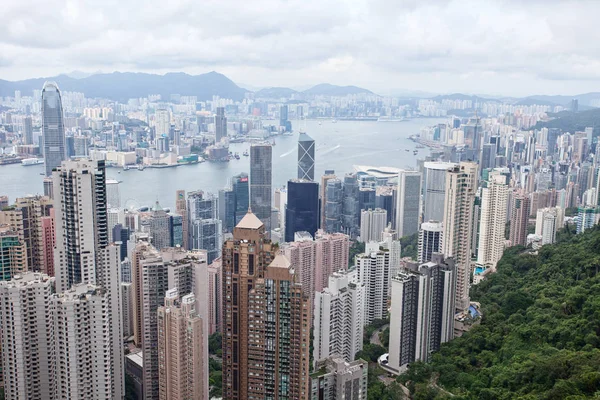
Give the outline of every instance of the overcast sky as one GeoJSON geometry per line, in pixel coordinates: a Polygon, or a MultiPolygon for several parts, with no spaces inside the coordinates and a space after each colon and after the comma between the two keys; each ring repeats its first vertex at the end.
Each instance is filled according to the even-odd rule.
{"type": "Polygon", "coordinates": [[[180,71],[196,74],[214,70],[223,73],[238,83],[259,87],[274,86],[301,87],[323,82],[362,86],[382,94],[398,89],[417,90],[440,93],[456,92],[513,95],[544,94],[573,94],[600,90],[600,50],[598,24],[600,0],[480,0],[476,1],[418,0],[166,0],[2,0],[0,32],[0,79],[14,80],[53,75],[77,70],[87,72],[137,71],[162,73],[180,71]]]}

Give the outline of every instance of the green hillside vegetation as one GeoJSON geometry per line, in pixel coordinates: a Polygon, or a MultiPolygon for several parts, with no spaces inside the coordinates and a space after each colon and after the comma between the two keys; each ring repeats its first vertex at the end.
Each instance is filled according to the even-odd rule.
{"type": "Polygon", "coordinates": [[[542,121],[538,122],[532,129],[540,129],[544,127],[551,128],[558,128],[565,132],[573,133],[577,131],[582,131],[587,127],[591,127],[600,126],[600,109],[593,109],[576,113],[565,111],[555,114],[549,114],[557,118],[543,122],[542,121]]]}
{"type": "Polygon", "coordinates": [[[471,299],[481,303],[484,316],[482,323],[463,336],[443,345],[441,351],[433,356],[430,364],[415,363],[398,379],[412,391],[414,399],[523,399],[574,400],[590,398],[600,399],[600,228],[596,228],[584,234],[575,236],[561,231],[559,244],[544,247],[535,256],[522,247],[515,247],[507,250],[498,265],[498,272],[489,279],[472,288],[471,299]]]}

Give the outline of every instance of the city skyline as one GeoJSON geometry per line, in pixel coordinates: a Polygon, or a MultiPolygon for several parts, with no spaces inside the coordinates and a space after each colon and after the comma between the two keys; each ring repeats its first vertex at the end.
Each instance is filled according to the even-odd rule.
{"type": "MultiPolygon", "coordinates": [[[[25,56],[3,64],[2,48],[16,40],[21,48],[33,47],[50,71],[55,59],[81,48],[81,65],[121,66],[157,73],[166,68],[201,69],[226,63],[234,79],[239,68],[249,68],[243,79],[276,81],[345,56],[354,74],[307,73],[301,80],[348,82],[365,87],[323,85],[301,92],[282,87],[250,93],[222,74],[121,74],[15,82],[0,81],[0,395],[8,400],[37,399],[205,400],[212,399],[348,400],[463,397],[468,398],[590,398],[600,393],[600,381],[588,373],[600,369],[596,288],[599,281],[600,201],[600,94],[495,99],[461,95],[422,97],[381,96],[380,87],[413,75],[412,85],[443,90],[451,84],[439,81],[441,71],[465,91],[481,80],[485,91],[509,76],[512,81],[501,90],[531,90],[540,82],[563,80],[565,90],[574,86],[573,71],[594,59],[587,43],[566,46],[587,19],[577,20],[576,28],[557,35],[561,23],[581,14],[579,1],[518,3],[514,0],[479,2],[362,0],[313,2],[263,0],[234,7],[228,0],[196,10],[196,4],[165,2],[132,21],[130,3],[114,5],[111,21],[104,19],[106,6],[84,0],[12,15],[31,0],[7,7],[6,41],[0,41],[0,73],[19,64],[38,65],[25,56]],[[39,31],[57,22],[44,39],[19,33],[40,18],[39,31]],[[99,26],[105,28],[93,57],[85,50],[99,26]],[[63,35],[87,20],[77,43],[63,35]],[[112,53],[123,43],[133,44],[126,58],[112,53]],[[157,28],[142,38],[118,36],[146,30],[149,25],[157,28]],[[579,62],[562,62],[568,50],[579,62]],[[523,380],[523,360],[539,360],[529,365],[523,380]],[[235,62],[227,62],[231,48],[237,49],[235,62]],[[240,10],[246,11],[245,20],[235,25],[240,10]],[[425,86],[415,75],[431,75],[425,86]],[[179,17],[180,25],[165,31],[179,17]],[[368,30],[376,20],[380,30],[368,30]]],[[[579,70],[576,79],[600,80],[579,70]]]]}

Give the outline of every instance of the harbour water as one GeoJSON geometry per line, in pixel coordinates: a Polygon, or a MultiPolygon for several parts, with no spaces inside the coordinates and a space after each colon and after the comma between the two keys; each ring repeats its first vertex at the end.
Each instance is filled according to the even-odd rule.
{"type": "MultiPolygon", "coordinates": [[[[319,180],[325,170],[334,170],[339,177],[353,170],[353,165],[387,166],[403,168],[415,168],[417,159],[423,157],[430,152],[426,149],[420,149],[418,154],[414,155],[415,144],[409,140],[409,136],[420,132],[420,128],[444,121],[438,118],[422,118],[399,122],[349,121],[338,121],[334,123],[328,120],[293,121],[294,134],[290,136],[276,137],[273,152],[273,188],[280,187],[286,184],[287,180],[297,177],[297,147],[298,131],[305,130],[316,142],[315,180],[319,180]]],[[[122,205],[126,207],[135,207],[152,204],[157,200],[165,207],[174,207],[176,190],[183,189],[187,191],[202,190],[215,193],[226,186],[232,176],[241,172],[249,172],[249,157],[243,157],[242,153],[250,147],[250,143],[235,143],[230,145],[230,151],[240,153],[240,159],[222,163],[205,162],[200,164],[186,165],[175,168],[153,169],[147,168],[142,171],[135,169],[124,171],[120,168],[109,168],[107,172],[108,178],[122,181],[119,186],[122,205]]],[[[44,164],[24,167],[19,164],[0,166],[0,195],[8,195],[10,203],[17,197],[29,194],[43,194],[43,178],[44,164]]]]}

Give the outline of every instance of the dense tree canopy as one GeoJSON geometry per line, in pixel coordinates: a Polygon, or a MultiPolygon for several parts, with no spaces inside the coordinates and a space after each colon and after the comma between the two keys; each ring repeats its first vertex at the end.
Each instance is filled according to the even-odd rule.
{"type": "Polygon", "coordinates": [[[482,283],[472,288],[471,299],[481,303],[484,315],[482,323],[463,336],[443,345],[441,351],[433,356],[430,364],[414,363],[399,380],[407,385],[416,398],[446,398],[453,394],[453,399],[569,399],[600,398],[600,233],[600,228],[596,228],[576,237],[569,232],[561,232],[560,243],[543,247],[538,254],[532,254],[521,246],[508,249],[497,267],[498,272],[482,283]]]}

